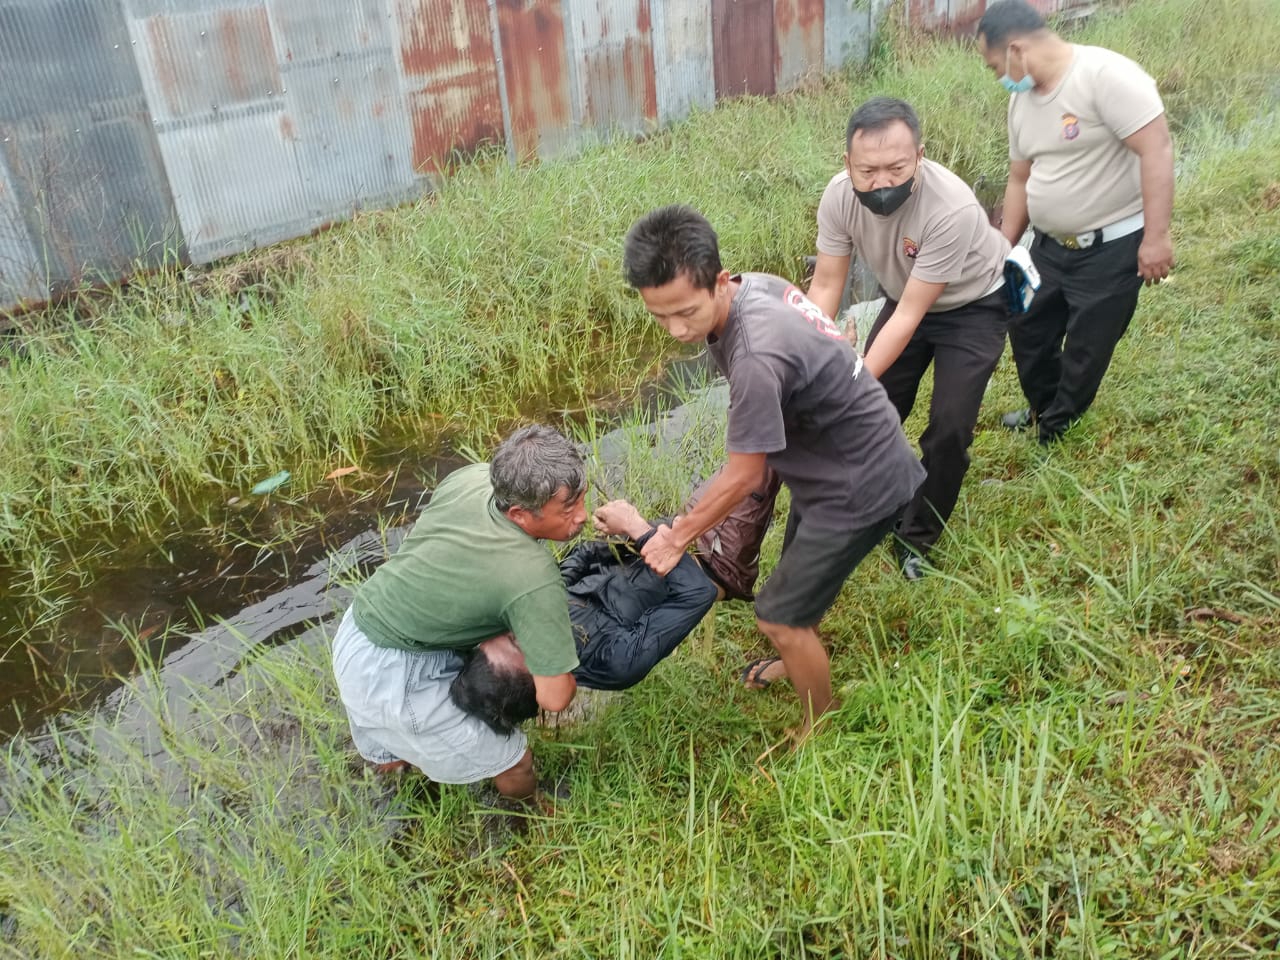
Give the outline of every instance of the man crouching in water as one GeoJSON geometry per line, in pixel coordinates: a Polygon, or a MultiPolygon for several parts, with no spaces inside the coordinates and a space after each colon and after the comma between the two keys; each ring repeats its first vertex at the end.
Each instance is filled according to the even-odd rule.
{"type": "Polygon", "coordinates": [[[335,676],[357,751],[382,772],[415,766],[434,782],[463,784],[492,778],[500,795],[517,800],[532,801],[536,792],[535,765],[524,734],[512,723],[502,731],[456,707],[448,691],[470,652],[486,641],[506,634],[508,639],[490,644],[499,663],[517,658],[537,706],[549,711],[562,711],[574,698],[576,655],[565,590],[555,558],[539,540],[568,541],[578,534],[586,522],[584,464],[575,446],[549,426],[532,426],[520,429],[499,446],[489,464],[472,464],[443,479],[402,547],[361,586],[334,636],[332,653],[335,676]],[[519,649],[509,640],[512,633],[520,638],[519,649]]]}

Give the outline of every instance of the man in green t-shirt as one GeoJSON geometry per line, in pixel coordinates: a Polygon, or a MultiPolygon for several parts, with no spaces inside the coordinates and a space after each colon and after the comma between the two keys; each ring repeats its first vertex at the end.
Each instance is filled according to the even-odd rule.
{"type": "Polygon", "coordinates": [[[382,771],[414,765],[438,783],[468,783],[491,778],[502,796],[530,800],[537,790],[531,754],[519,728],[503,734],[459,710],[449,699],[449,686],[465,662],[463,654],[496,635],[513,634],[519,641],[508,645],[512,669],[527,668],[539,706],[552,712],[566,708],[577,687],[571,671],[578,665],[563,583],[555,558],[539,541],[573,539],[585,524],[585,467],[576,447],[549,426],[529,426],[518,431],[500,445],[490,463],[463,467],[442,481],[401,548],[364,583],[339,626],[333,641],[334,671],[357,751],[382,771]]]}

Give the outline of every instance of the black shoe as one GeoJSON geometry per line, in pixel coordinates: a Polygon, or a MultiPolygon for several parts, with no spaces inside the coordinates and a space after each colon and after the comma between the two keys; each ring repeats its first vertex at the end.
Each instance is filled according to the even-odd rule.
{"type": "Polygon", "coordinates": [[[921,556],[912,554],[906,557],[901,564],[901,571],[904,578],[909,581],[916,581],[922,579],[925,575],[927,568],[927,561],[921,556]]]}
{"type": "Polygon", "coordinates": [[[894,535],[892,547],[894,556],[900,571],[906,580],[911,581],[922,579],[928,568],[928,563],[921,548],[912,545],[894,535]]]}
{"type": "Polygon", "coordinates": [[[1018,431],[1026,429],[1032,426],[1035,419],[1029,407],[1004,414],[1001,418],[1002,426],[1010,430],[1018,431]]]}

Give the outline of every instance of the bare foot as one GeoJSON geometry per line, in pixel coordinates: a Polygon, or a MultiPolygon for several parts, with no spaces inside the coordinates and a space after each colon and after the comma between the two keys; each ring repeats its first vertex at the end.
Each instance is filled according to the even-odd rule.
{"type": "Polygon", "coordinates": [[[792,750],[798,750],[814,732],[816,728],[822,725],[823,721],[831,712],[839,709],[841,701],[833,699],[831,703],[822,714],[814,718],[812,722],[806,722],[797,727],[787,728],[784,732],[792,750]]]}
{"type": "Polygon", "coordinates": [[[808,724],[804,724],[798,727],[788,728],[784,732],[787,741],[793,751],[799,749],[807,740],[813,731],[813,727],[808,724]]]}
{"type": "Polygon", "coordinates": [[[408,770],[411,766],[407,761],[401,760],[394,760],[386,763],[376,764],[372,767],[374,773],[381,775],[394,774],[398,774],[408,770]]]}

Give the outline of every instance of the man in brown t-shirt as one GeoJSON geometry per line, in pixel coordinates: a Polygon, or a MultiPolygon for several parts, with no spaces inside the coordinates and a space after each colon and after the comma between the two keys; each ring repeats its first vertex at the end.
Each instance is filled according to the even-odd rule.
{"type": "MultiPolygon", "coordinates": [[[[690,511],[657,528],[642,550],[644,561],[661,576],[671,570],[700,535],[724,519],[772,466],[790,492],[790,508],[780,559],[755,600],[757,626],[771,641],[798,695],[804,713],[795,737],[803,740],[818,717],[834,707],[829,659],[816,629],[855,567],[890,532],[924,476],[881,385],[866,373],[861,358],[828,317],[786,279],[762,273],[730,274],[722,265],[715,231],[702,215],[688,207],[669,206],[651,212],[634,223],[624,241],[623,264],[628,283],[638,291],[652,317],[678,341],[703,344],[730,385],[725,464],[690,511]]],[[[767,658],[743,675],[749,686],[761,686],[780,675],[767,658]]]]}
{"type": "Polygon", "coordinates": [[[1158,283],[1168,275],[1174,261],[1169,227],[1173,200],[1173,151],[1164,109],[1154,81],[1135,62],[1107,49],[1068,43],[1047,28],[1041,14],[1022,0],[1002,0],[989,6],[978,25],[978,42],[984,60],[1012,95],[1008,112],[1010,166],[1001,231],[1015,243],[1030,224],[1036,232],[1029,251],[1043,282],[1030,308],[1011,323],[1010,339],[1028,409],[1005,415],[1004,424],[1014,430],[1037,422],[1041,444],[1053,442],[1090,407],[1118,342],[1133,317],[1142,283],[1158,283]]]}
{"type": "Polygon", "coordinates": [[[855,109],[846,131],[845,169],[830,180],[818,208],[817,262],[808,297],[825,312],[834,316],[854,252],[871,268],[887,299],[868,337],[864,364],[880,381],[903,422],[911,412],[921,379],[932,362],[935,382],[927,426],[919,441],[927,476],[903,515],[895,540],[903,576],[913,580],[922,576],[925,560],[953,510],[970,461],[969,452],[983,392],[1003,350],[1008,317],[1003,291],[1003,267],[1011,245],[992,225],[970,187],[943,166],[925,159],[919,121],[912,107],[902,100],[880,97],[855,109]]]}

